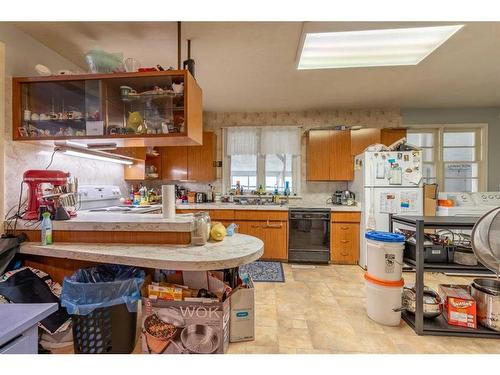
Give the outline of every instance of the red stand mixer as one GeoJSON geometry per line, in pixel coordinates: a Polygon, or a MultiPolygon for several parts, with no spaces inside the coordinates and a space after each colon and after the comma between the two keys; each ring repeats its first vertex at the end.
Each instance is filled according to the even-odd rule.
{"type": "Polygon", "coordinates": [[[54,197],[61,195],[62,189],[58,189],[57,187],[67,186],[69,181],[70,173],[57,170],[26,170],[23,175],[23,182],[29,186],[28,195],[27,209],[22,218],[25,220],[38,220],[40,215],[39,210],[41,205],[45,205],[53,214],[56,210],[54,197]]]}

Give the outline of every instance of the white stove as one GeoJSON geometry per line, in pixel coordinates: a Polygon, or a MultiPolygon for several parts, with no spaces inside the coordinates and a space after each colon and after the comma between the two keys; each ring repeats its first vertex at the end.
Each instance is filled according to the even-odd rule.
{"type": "Polygon", "coordinates": [[[492,209],[500,206],[500,192],[476,192],[472,193],[456,192],[444,192],[438,194],[438,199],[443,200],[447,199],[454,201],[454,207],[444,207],[438,206],[436,214],[438,216],[481,216],[483,215],[492,209]]]}

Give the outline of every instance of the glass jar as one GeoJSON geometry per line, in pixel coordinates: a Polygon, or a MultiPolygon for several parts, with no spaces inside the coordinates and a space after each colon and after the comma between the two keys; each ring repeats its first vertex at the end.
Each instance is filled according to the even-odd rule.
{"type": "Polygon", "coordinates": [[[194,228],[191,234],[191,244],[196,246],[200,246],[206,244],[210,236],[211,224],[211,220],[209,214],[206,212],[198,212],[194,214],[194,228]]]}

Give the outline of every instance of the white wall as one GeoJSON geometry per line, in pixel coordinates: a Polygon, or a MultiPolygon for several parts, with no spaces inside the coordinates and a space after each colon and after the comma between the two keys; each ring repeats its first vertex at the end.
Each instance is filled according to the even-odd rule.
{"type": "MultiPolygon", "coordinates": [[[[3,174],[4,178],[0,183],[0,193],[2,193],[1,185],[4,184],[3,200],[0,205],[0,212],[17,204],[23,172],[29,169],[44,169],[49,164],[52,147],[12,141],[11,99],[11,78],[15,76],[32,76],[37,75],[33,67],[38,63],[45,65],[55,72],[61,69],[75,70],[80,68],[10,24],[0,22],[0,42],[5,43],[5,99],[0,96],[0,107],[1,115],[5,114],[5,129],[0,128],[5,155],[5,160],[0,164],[4,167],[3,174]]],[[[80,184],[88,184],[95,183],[120,185],[124,190],[123,169],[122,165],[107,162],[97,161],[56,154],[51,169],[59,169],[70,172],[74,176],[78,177],[80,184]]],[[[2,212],[0,218],[5,217],[2,212]]]]}

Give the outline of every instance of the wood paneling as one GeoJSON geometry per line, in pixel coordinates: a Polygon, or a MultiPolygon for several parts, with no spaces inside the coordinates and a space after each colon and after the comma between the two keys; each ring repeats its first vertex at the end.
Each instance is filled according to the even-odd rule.
{"type": "Polygon", "coordinates": [[[353,160],[351,152],[351,141],[350,130],[341,130],[337,131],[331,131],[331,142],[332,142],[330,158],[330,180],[334,181],[339,180],[343,181],[348,180],[352,180],[354,175],[354,169],[353,160]]]}
{"type": "Polygon", "coordinates": [[[188,156],[188,148],[181,146],[175,146],[171,147],[162,147],[158,148],[162,158],[161,162],[162,166],[161,176],[163,180],[187,180],[188,174],[187,170],[188,156]]]}
{"type": "Polygon", "coordinates": [[[359,223],[360,221],[361,213],[359,212],[332,212],[331,217],[331,221],[334,222],[340,222],[359,223]]]}
{"type": "Polygon", "coordinates": [[[97,265],[98,263],[77,260],[31,255],[23,255],[20,256],[24,261],[24,265],[42,270],[51,276],[52,279],[62,285],[64,277],[69,277],[77,270],[81,268],[91,267],[97,265]]]}
{"type": "Polygon", "coordinates": [[[278,221],[282,220],[287,221],[288,219],[288,211],[278,211],[256,210],[235,210],[235,220],[251,220],[278,221]]]}
{"type": "Polygon", "coordinates": [[[351,155],[356,156],[364,152],[365,149],[369,146],[376,143],[380,143],[381,135],[381,130],[373,128],[363,128],[365,129],[353,130],[351,132],[351,155]]]}
{"type": "Polygon", "coordinates": [[[307,143],[306,167],[307,171],[306,179],[312,181],[326,181],[330,180],[330,166],[329,159],[332,151],[331,132],[328,130],[312,130],[308,132],[307,143]]]}
{"type": "Polygon", "coordinates": [[[203,132],[203,146],[190,146],[188,150],[187,168],[188,172],[187,175],[188,180],[207,182],[211,182],[216,180],[216,170],[214,163],[216,156],[216,136],[214,132],[203,132]]]}
{"type": "MultiPolygon", "coordinates": [[[[147,244],[186,244],[190,243],[191,237],[190,232],[154,232],[124,231],[68,231],[57,230],[53,231],[53,242],[71,242],[94,243],[124,243],[147,244]]],[[[39,230],[22,230],[27,234],[29,241],[38,242],[41,240],[39,230]]]]}
{"type": "Polygon", "coordinates": [[[402,138],[406,137],[407,133],[407,130],[403,128],[391,129],[387,128],[381,130],[381,143],[388,146],[402,138]]]}
{"type": "Polygon", "coordinates": [[[146,160],[146,147],[120,147],[115,150],[112,150],[109,152],[114,153],[120,155],[129,157],[141,160],[146,160]]]}
{"type": "Polygon", "coordinates": [[[358,264],[359,256],[359,223],[331,223],[331,230],[330,257],[332,263],[339,264],[358,264]]]}

